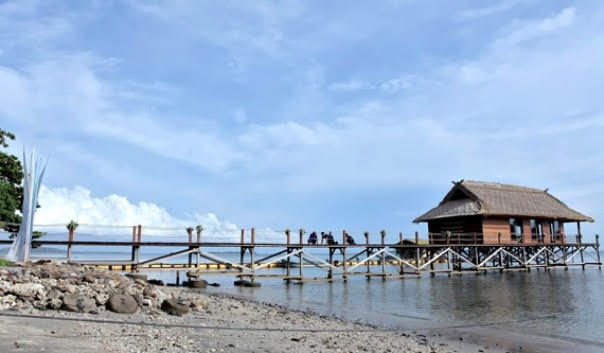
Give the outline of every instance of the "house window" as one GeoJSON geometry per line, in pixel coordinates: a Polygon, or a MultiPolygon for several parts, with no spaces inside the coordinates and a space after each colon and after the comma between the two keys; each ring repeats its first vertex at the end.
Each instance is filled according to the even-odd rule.
{"type": "Polygon", "coordinates": [[[530,219],[530,223],[532,240],[535,240],[541,242],[543,239],[543,233],[542,224],[534,219],[530,219]]]}
{"type": "Polygon", "coordinates": [[[560,228],[560,224],[558,220],[553,220],[555,221],[551,221],[549,225],[550,229],[550,235],[552,240],[556,241],[561,240],[560,228]]]}
{"type": "Polygon", "coordinates": [[[510,218],[509,220],[511,237],[515,240],[521,240],[522,232],[522,219],[514,218],[510,218]]]}

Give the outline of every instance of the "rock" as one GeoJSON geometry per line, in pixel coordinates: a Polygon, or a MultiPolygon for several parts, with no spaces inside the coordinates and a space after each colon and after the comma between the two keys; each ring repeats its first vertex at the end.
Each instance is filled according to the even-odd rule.
{"type": "Polygon", "coordinates": [[[96,305],[94,300],[84,295],[78,294],[69,294],[64,297],[62,306],[60,307],[64,310],[68,311],[85,313],[96,312],[96,305]]]}
{"type": "Polygon", "coordinates": [[[9,288],[8,292],[12,293],[19,297],[36,298],[36,297],[40,299],[44,296],[44,285],[37,283],[16,283],[9,288]]]}
{"type": "Polygon", "coordinates": [[[125,276],[130,278],[133,280],[142,280],[146,282],[147,280],[147,276],[146,274],[136,273],[131,272],[125,275],[125,276]]]}
{"type": "Polygon", "coordinates": [[[191,309],[195,311],[199,311],[206,310],[209,306],[209,302],[206,298],[200,297],[196,297],[191,300],[190,305],[191,309]]]}
{"type": "Polygon", "coordinates": [[[46,298],[50,300],[59,299],[63,298],[64,294],[62,292],[55,288],[52,288],[47,292],[46,297],[46,298]]]}
{"type": "Polygon", "coordinates": [[[165,312],[171,315],[180,316],[187,314],[189,311],[189,307],[183,302],[176,299],[167,299],[163,301],[161,305],[161,309],[165,312]]]}
{"type": "Polygon", "coordinates": [[[149,284],[160,286],[164,286],[164,282],[161,280],[154,279],[150,279],[146,282],[149,284]]]}
{"type": "Polygon", "coordinates": [[[151,299],[144,299],[141,301],[141,305],[144,307],[150,307],[154,304],[153,303],[151,299]]]}
{"type": "Polygon", "coordinates": [[[130,295],[118,294],[111,296],[108,302],[108,309],[114,312],[122,314],[134,314],[138,309],[138,302],[130,295]]]}
{"type": "Polygon", "coordinates": [[[47,308],[51,309],[58,310],[60,309],[63,303],[63,302],[61,299],[55,298],[47,302],[47,308]]]}
{"type": "Polygon", "coordinates": [[[192,279],[188,281],[189,287],[194,288],[205,288],[208,286],[208,282],[204,280],[200,279],[192,279]]]}
{"type": "Polygon", "coordinates": [[[235,286],[254,287],[259,287],[261,286],[260,282],[254,282],[247,280],[238,280],[234,281],[234,283],[235,286]]]}

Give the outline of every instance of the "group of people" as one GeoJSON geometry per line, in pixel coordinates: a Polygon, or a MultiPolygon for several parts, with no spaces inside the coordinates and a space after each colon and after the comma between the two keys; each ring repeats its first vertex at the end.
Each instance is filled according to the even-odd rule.
{"type": "MultiPolygon", "coordinates": [[[[334,238],[331,231],[329,232],[321,232],[321,244],[325,243],[328,245],[335,245],[340,244],[334,238]]],[[[317,245],[318,241],[318,237],[317,233],[313,231],[309,236],[307,242],[310,245],[317,245]]],[[[353,237],[349,233],[345,232],[345,241],[347,245],[352,245],[356,244],[353,237]]]]}

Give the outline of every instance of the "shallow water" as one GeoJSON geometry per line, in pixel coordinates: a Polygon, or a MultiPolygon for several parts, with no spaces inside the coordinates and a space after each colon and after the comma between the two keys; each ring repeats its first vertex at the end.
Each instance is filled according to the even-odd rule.
{"type": "MultiPolygon", "coordinates": [[[[426,274],[419,278],[391,279],[383,280],[377,277],[367,281],[363,276],[352,277],[346,282],[315,282],[302,285],[284,284],[282,280],[258,279],[262,284],[262,288],[243,288],[233,286],[234,276],[206,276],[207,281],[221,283],[219,288],[208,288],[209,292],[224,293],[247,297],[259,301],[278,303],[297,310],[306,310],[408,330],[460,327],[468,328],[493,326],[501,330],[541,336],[560,338],[567,341],[578,340],[604,351],[604,273],[596,267],[588,267],[585,271],[578,267],[565,270],[560,268],[549,270],[491,272],[479,275],[470,274],[449,276],[442,274],[431,277],[426,274]]],[[[174,282],[174,272],[149,272],[149,277],[174,282]]],[[[305,275],[310,276],[324,277],[325,273],[317,269],[305,268],[305,275]]],[[[238,252],[216,254],[232,260],[238,259],[238,252]]],[[[128,258],[129,252],[111,253],[117,258],[128,258]]],[[[76,251],[75,256],[90,259],[90,254],[76,251]]],[[[186,256],[170,260],[176,263],[184,263],[186,256]]],[[[38,256],[43,256],[45,252],[37,248],[35,252],[38,256]]],[[[96,253],[98,257],[107,258],[106,254],[96,253]]],[[[142,254],[144,258],[154,254],[142,254]]],[[[274,273],[284,269],[274,269],[274,273]]]]}

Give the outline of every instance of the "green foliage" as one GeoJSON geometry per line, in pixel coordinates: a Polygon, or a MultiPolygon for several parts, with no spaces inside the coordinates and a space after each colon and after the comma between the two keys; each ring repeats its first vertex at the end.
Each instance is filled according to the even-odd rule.
{"type": "Polygon", "coordinates": [[[306,230],[302,228],[300,228],[299,231],[300,234],[304,235],[306,232],[306,230]]]}
{"type": "Polygon", "coordinates": [[[384,237],[386,236],[386,230],[381,230],[380,233],[381,236],[384,237]]]}
{"type": "Polygon", "coordinates": [[[0,258],[0,267],[6,266],[10,266],[14,265],[14,263],[8,260],[0,258]]]}
{"type": "Polygon", "coordinates": [[[205,228],[201,225],[197,225],[196,228],[197,233],[201,233],[204,229],[205,228]]]}
{"type": "Polygon", "coordinates": [[[79,224],[76,221],[72,220],[66,225],[66,227],[70,232],[74,231],[78,228],[79,224]]]}
{"type": "Polygon", "coordinates": [[[191,233],[194,229],[193,227],[187,227],[186,229],[187,233],[191,233]]]}

